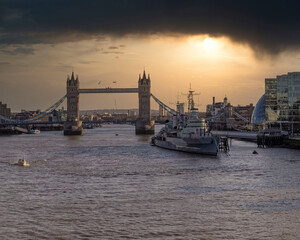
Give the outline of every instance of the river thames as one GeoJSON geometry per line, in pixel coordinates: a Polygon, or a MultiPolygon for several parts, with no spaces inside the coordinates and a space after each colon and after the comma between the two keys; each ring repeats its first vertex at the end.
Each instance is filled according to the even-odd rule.
{"type": "Polygon", "coordinates": [[[84,131],[84,136],[66,137],[60,132],[42,132],[36,135],[0,136],[0,239],[189,239],[277,239],[300,239],[300,150],[277,148],[257,149],[255,143],[233,140],[230,154],[221,153],[216,157],[211,157],[177,152],[150,146],[150,136],[136,136],[134,126],[126,125],[105,125],[101,128],[84,131]],[[29,168],[10,165],[23,156],[30,164],[29,168]],[[258,154],[251,154],[255,148],[258,154]]]}

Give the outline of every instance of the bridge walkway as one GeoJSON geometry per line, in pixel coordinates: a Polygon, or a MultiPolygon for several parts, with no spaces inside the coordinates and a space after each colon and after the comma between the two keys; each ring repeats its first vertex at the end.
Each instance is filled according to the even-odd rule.
{"type": "Polygon", "coordinates": [[[212,134],[218,136],[230,138],[243,139],[243,140],[256,141],[258,133],[256,132],[247,132],[229,131],[211,131],[212,134]]]}

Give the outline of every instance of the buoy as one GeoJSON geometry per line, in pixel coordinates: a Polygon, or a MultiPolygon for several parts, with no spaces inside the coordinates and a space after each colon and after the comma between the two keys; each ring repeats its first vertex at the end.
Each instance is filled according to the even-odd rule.
{"type": "Polygon", "coordinates": [[[118,136],[120,134],[115,134],[115,136],[118,136]]]}
{"type": "Polygon", "coordinates": [[[253,154],[257,154],[259,153],[255,150],[254,149],[253,154]]]}

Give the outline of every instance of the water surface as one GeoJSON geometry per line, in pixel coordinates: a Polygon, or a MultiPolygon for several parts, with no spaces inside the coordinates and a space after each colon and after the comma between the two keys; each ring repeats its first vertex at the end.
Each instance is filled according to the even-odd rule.
{"type": "Polygon", "coordinates": [[[230,155],[222,153],[217,157],[201,156],[162,149],[149,145],[150,136],[136,136],[134,126],[124,125],[103,125],[105,127],[84,131],[84,136],[65,137],[61,132],[42,132],[38,135],[0,136],[0,239],[212,239],[300,239],[300,151],[280,148],[257,149],[255,143],[232,141],[230,155]],[[28,161],[31,167],[22,167],[9,165],[24,156],[28,161]],[[252,154],[254,148],[258,151],[257,155],[252,154]]]}

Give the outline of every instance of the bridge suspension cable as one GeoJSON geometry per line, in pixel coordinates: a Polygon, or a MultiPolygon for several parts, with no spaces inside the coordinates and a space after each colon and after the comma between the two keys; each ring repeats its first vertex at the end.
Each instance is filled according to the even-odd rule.
{"type": "MultiPolygon", "coordinates": [[[[218,114],[204,118],[208,121],[209,121],[220,117],[226,113],[226,111],[222,112],[218,114]]],[[[233,114],[242,120],[247,123],[249,123],[249,120],[244,117],[238,113],[234,111],[233,110],[233,114]]]]}
{"type": "MultiPolygon", "coordinates": [[[[174,116],[179,114],[180,113],[176,111],[168,106],[162,102],[152,94],[151,93],[151,97],[165,110],[174,116]]],[[[223,112],[222,112],[212,116],[206,117],[205,120],[210,121],[214,119],[218,118],[222,116],[227,112],[225,111],[223,112]]],[[[247,119],[238,113],[234,111],[233,110],[233,114],[242,120],[247,123],[249,123],[248,119],[247,119]]]]}
{"type": "Polygon", "coordinates": [[[28,119],[25,120],[27,121],[34,121],[39,119],[49,114],[59,106],[64,101],[67,96],[68,95],[65,95],[54,104],[48,108],[40,114],[37,115],[32,118],[28,119]]]}
{"type": "Polygon", "coordinates": [[[238,113],[234,111],[233,110],[233,114],[242,120],[247,123],[250,121],[238,113]]]}
{"type": "Polygon", "coordinates": [[[175,116],[180,113],[176,111],[168,106],[162,102],[152,94],[151,95],[151,96],[159,105],[160,106],[165,110],[171,114],[175,116]]]}
{"type": "Polygon", "coordinates": [[[51,114],[60,104],[62,104],[65,99],[66,99],[67,95],[66,95],[59,99],[59,100],[44,111],[37,115],[31,118],[23,120],[12,119],[4,116],[0,115],[0,119],[1,119],[8,122],[19,123],[23,123],[34,122],[46,116],[47,115],[51,114]]]}
{"type": "Polygon", "coordinates": [[[209,121],[220,117],[226,113],[225,111],[223,112],[222,112],[212,116],[206,117],[205,120],[209,121]]]}
{"type": "MultiPolygon", "coordinates": [[[[176,111],[168,106],[162,102],[152,94],[151,93],[151,97],[164,109],[171,114],[174,115],[174,116],[179,114],[180,113],[176,111]]],[[[206,117],[205,120],[209,121],[220,117],[226,113],[226,111],[225,111],[223,112],[222,112],[212,116],[206,117]]]]}

